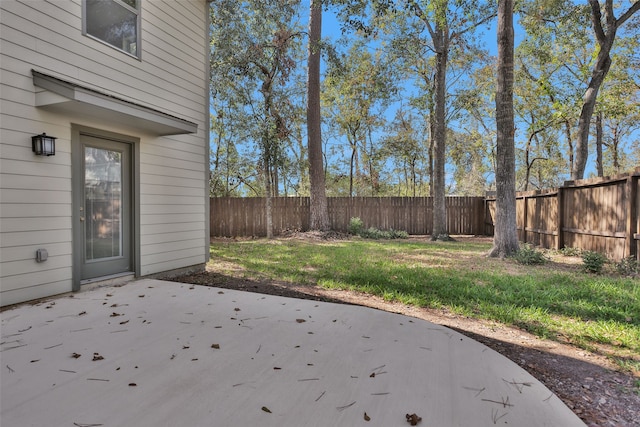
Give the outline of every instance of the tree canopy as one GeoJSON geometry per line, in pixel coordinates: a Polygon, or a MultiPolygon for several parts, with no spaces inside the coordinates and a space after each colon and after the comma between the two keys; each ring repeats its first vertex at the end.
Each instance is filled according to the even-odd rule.
{"type": "MultiPolygon", "coordinates": [[[[495,2],[473,2],[460,0],[344,1],[323,1],[323,36],[316,46],[321,55],[320,98],[321,132],[314,131],[320,143],[326,196],[349,196],[480,195],[496,189],[497,147],[495,98],[497,67],[495,2]]],[[[556,186],[569,179],[621,173],[640,165],[640,1],[583,0],[530,0],[514,4],[515,41],[513,82],[515,190],[531,190],[556,186]]],[[[311,52],[307,29],[310,3],[291,0],[211,1],[211,196],[310,195],[307,113],[307,55],[311,52]]]]}

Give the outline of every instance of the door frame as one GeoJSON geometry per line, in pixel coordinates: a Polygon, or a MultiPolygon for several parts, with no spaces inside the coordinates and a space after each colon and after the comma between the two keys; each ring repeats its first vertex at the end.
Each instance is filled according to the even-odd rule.
{"type": "MultiPolygon", "coordinates": [[[[131,164],[130,201],[131,214],[129,220],[131,229],[130,234],[131,260],[132,266],[130,272],[114,275],[118,276],[132,274],[139,278],[140,254],[139,236],[140,232],[140,192],[139,173],[140,139],[128,135],[72,124],[71,129],[71,154],[72,206],[72,223],[71,227],[72,235],[72,291],[79,291],[83,284],[100,280],[101,278],[83,280],[81,272],[84,259],[84,250],[83,225],[81,221],[81,211],[82,195],[84,191],[83,184],[84,175],[83,170],[84,161],[82,153],[82,135],[130,145],[131,164]]],[[[108,279],[114,276],[107,276],[103,279],[108,279]]]]}

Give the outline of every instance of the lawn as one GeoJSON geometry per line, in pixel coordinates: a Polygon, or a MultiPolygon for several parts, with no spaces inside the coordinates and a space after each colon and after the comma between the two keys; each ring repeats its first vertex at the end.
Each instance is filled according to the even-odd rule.
{"type": "Polygon", "coordinates": [[[219,272],[249,278],[267,279],[334,289],[354,290],[421,307],[448,310],[457,314],[515,326],[543,338],[567,342],[587,350],[601,352],[613,357],[624,369],[640,371],[640,280],[609,274],[595,275],[581,271],[579,258],[555,256],[553,261],[539,266],[524,266],[511,259],[499,260],[484,257],[491,245],[485,241],[435,242],[414,238],[397,240],[349,240],[315,241],[295,239],[218,241],[211,244],[211,262],[219,272]]]}

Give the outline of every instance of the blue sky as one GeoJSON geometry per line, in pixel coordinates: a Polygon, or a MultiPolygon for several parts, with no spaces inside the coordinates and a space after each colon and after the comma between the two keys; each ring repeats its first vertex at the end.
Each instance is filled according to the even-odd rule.
{"type": "MultiPolygon", "coordinates": [[[[340,25],[334,13],[330,10],[323,13],[323,23],[322,34],[323,38],[329,38],[334,41],[342,36],[340,25]]],[[[481,39],[484,46],[488,51],[491,56],[497,56],[497,24],[496,20],[492,20],[490,24],[481,28],[482,35],[481,39]]],[[[526,33],[518,23],[518,18],[516,15],[514,18],[515,43],[516,47],[526,37],[526,33]]],[[[591,152],[589,156],[585,173],[585,178],[591,175],[595,175],[595,153],[591,152]]],[[[309,9],[308,2],[304,2],[303,10],[303,18],[306,26],[306,21],[307,17],[304,15],[307,14],[309,9]]],[[[396,109],[392,108],[388,111],[388,116],[392,117],[396,109]]],[[[569,175],[569,170],[566,174],[569,175]]]]}

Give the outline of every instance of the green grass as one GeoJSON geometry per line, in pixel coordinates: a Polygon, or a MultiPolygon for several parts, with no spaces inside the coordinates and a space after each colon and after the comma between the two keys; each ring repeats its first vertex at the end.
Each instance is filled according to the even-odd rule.
{"type": "Polygon", "coordinates": [[[350,241],[312,242],[296,240],[253,240],[217,243],[211,246],[212,265],[232,265],[247,277],[257,277],[302,284],[315,285],[327,288],[356,290],[411,305],[449,310],[458,314],[512,325],[545,338],[569,342],[582,348],[600,351],[620,360],[625,369],[640,370],[640,308],[640,281],[635,279],[586,274],[579,266],[563,267],[553,263],[537,266],[521,265],[512,260],[489,259],[484,256],[491,246],[481,243],[354,240],[350,241]]]}

